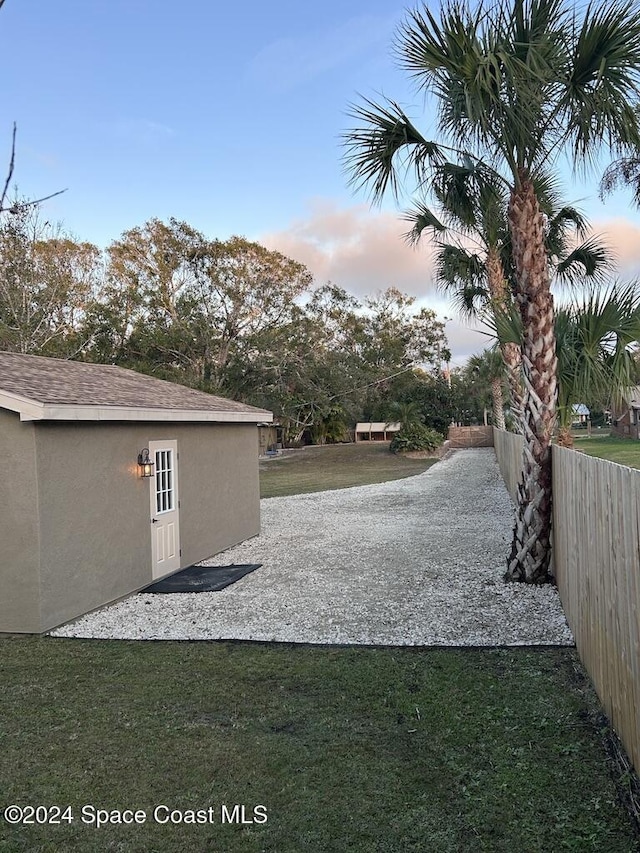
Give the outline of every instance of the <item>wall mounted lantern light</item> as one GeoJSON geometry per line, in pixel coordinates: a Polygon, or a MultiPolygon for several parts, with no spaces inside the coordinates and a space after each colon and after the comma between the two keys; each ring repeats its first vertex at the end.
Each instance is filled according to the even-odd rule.
{"type": "Polygon", "coordinates": [[[141,477],[152,477],[153,473],[154,463],[151,461],[148,448],[143,448],[138,455],[138,462],[139,472],[141,477]]]}

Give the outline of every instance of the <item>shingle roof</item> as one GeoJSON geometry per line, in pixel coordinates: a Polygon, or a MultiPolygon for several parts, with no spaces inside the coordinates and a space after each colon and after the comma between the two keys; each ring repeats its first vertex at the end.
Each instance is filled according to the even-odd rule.
{"type": "Polygon", "coordinates": [[[65,414],[72,419],[142,419],[145,412],[154,420],[163,420],[163,413],[172,420],[214,420],[254,422],[269,420],[272,414],[267,411],[112,365],[93,364],[0,351],[0,406],[20,412],[24,419],[66,419],[65,414]]]}

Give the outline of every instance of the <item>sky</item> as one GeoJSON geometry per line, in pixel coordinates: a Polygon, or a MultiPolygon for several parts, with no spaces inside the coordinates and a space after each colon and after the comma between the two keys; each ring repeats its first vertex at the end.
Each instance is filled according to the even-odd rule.
{"type": "MultiPolygon", "coordinates": [[[[488,345],[488,338],[459,321],[447,300],[434,288],[429,245],[414,250],[401,239],[406,227],[400,216],[410,197],[372,208],[366,194],[350,188],[341,161],[341,135],[352,123],[347,110],[360,96],[396,99],[427,135],[434,128],[434,112],[398,67],[391,48],[393,36],[411,4],[389,0],[331,0],[309,5],[296,0],[232,3],[215,0],[55,0],[7,0],[0,11],[3,119],[0,123],[0,164],[9,160],[12,122],[18,125],[14,181],[20,195],[34,199],[65,188],[66,192],[45,203],[44,214],[78,238],[104,247],[127,230],[152,218],[184,220],[211,238],[225,239],[238,233],[307,264],[319,285],[329,280],[361,298],[393,285],[444,317],[455,366],[488,345]]],[[[566,198],[583,210],[619,257],[621,278],[640,274],[640,215],[632,208],[629,193],[617,193],[603,205],[597,198],[597,178],[579,179],[560,163],[566,198]]]]}

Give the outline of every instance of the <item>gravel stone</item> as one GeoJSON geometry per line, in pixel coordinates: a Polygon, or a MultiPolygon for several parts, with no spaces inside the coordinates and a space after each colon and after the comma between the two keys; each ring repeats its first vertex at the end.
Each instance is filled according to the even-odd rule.
{"type": "Polygon", "coordinates": [[[338,644],[421,646],[574,645],[556,589],[503,582],[513,523],[513,506],[502,481],[492,448],[455,451],[420,475],[375,485],[263,500],[261,534],[202,563],[207,566],[262,562],[262,567],[220,592],[175,594],[137,594],[50,632],[52,636],[133,639],[202,640],[221,639],[338,644]]]}

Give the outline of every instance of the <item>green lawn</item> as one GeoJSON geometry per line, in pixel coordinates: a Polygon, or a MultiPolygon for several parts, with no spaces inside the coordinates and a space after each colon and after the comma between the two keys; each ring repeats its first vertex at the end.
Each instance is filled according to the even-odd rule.
{"type": "Polygon", "coordinates": [[[572,649],[456,650],[329,648],[231,643],[114,642],[29,638],[0,640],[3,695],[0,705],[0,761],[3,804],[71,806],[71,824],[12,827],[0,821],[0,851],[38,853],[125,851],[129,853],[261,853],[440,853],[586,851],[626,853],[639,849],[632,823],[619,801],[602,742],[598,705],[572,649]],[[97,826],[83,822],[83,806],[111,810],[140,809],[145,824],[97,826]],[[180,825],[154,823],[153,809],[160,804],[162,820],[172,810],[201,812],[211,823],[180,825]],[[267,823],[221,824],[222,804],[232,816],[234,805],[245,805],[245,822],[266,813],[267,823]]]}
{"type": "Polygon", "coordinates": [[[624,465],[635,468],[640,468],[640,441],[621,438],[616,436],[598,437],[590,437],[575,438],[575,448],[595,457],[606,459],[624,465]]]}
{"type": "Polygon", "coordinates": [[[261,498],[313,492],[388,481],[419,474],[435,463],[436,459],[411,459],[390,452],[388,443],[361,442],[357,444],[314,446],[288,452],[281,456],[260,462],[260,476],[261,498]]]}

